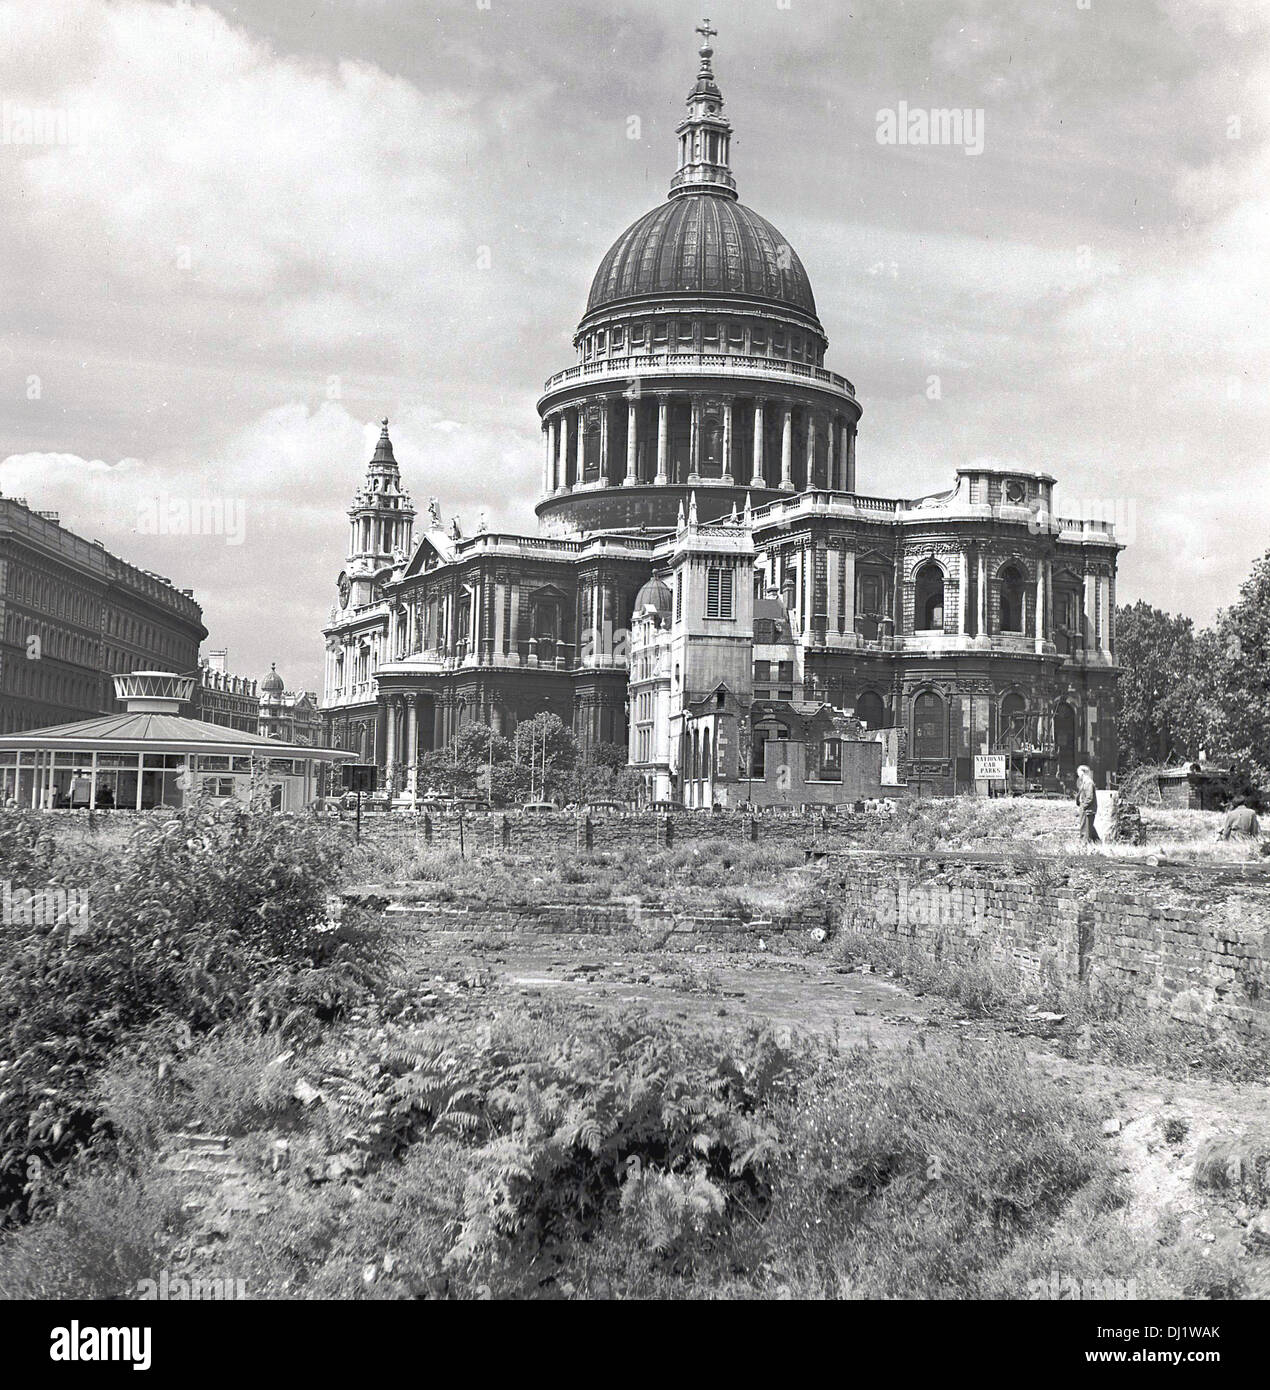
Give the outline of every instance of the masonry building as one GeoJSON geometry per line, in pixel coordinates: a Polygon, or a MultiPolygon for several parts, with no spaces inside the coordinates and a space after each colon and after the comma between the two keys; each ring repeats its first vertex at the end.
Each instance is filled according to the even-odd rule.
{"type": "Polygon", "coordinates": [[[183,671],[195,670],[200,642],[207,636],[200,608],[189,590],[176,588],[169,580],[132,565],[62,526],[56,513],[33,510],[22,498],[0,498],[0,732],[38,728],[121,711],[112,676],[153,667],[183,671]]]}
{"type": "Polygon", "coordinates": [[[1068,780],[1081,760],[1107,772],[1115,763],[1115,574],[1119,545],[1109,524],[1056,517],[1051,475],[1031,468],[960,467],[946,490],[915,499],[859,490],[856,449],[863,410],[851,381],[825,366],[828,341],[803,264],[780,230],[740,202],[730,160],[731,135],[707,31],[677,137],[677,164],[666,201],[628,227],[600,262],[575,336],[576,362],[550,376],[538,403],[543,453],[537,536],[463,531],[431,502],[420,519],[405,488],[386,422],[350,516],[347,552],[325,636],[324,740],[376,762],[395,791],[410,788],[419,757],[474,719],[504,731],[543,708],[569,721],[583,744],[625,743],[650,796],[701,804],[741,799],[765,766],[764,743],[800,743],[800,768],[813,783],[858,741],[884,747],[898,783],[936,794],[975,787],[974,755],[999,751],[1043,781],[1068,780]]]}

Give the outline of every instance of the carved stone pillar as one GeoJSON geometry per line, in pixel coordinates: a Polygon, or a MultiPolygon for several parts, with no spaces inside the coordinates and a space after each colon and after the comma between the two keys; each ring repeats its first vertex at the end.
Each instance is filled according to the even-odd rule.
{"type": "Polygon", "coordinates": [[[658,399],[657,473],[656,474],[656,483],[663,485],[668,482],[668,437],[669,415],[669,398],[662,394],[658,399]]]}
{"type": "Polygon", "coordinates": [[[723,408],[722,453],[722,480],[726,483],[733,482],[732,463],[733,415],[734,405],[733,399],[729,397],[724,399],[723,408]]]}
{"type": "Polygon", "coordinates": [[[783,490],[792,491],[794,486],[792,475],[792,409],[789,404],[785,404],[783,410],[781,466],[781,477],[779,486],[783,490]]]}
{"type": "Polygon", "coordinates": [[[627,439],[625,484],[629,486],[637,483],[637,438],[638,400],[630,400],[628,406],[627,439]]]}
{"type": "Polygon", "coordinates": [[[385,752],[386,774],[385,782],[390,793],[396,790],[395,777],[397,757],[397,720],[399,708],[399,701],[397,697],[391,697],[387,703],[386,738],[385,752]]]}
{"type": "Polygon", "coordinates": [[[809,491],[815,487],[816,443],[816,413],[808,407],[806,411],[806,453],[804,490],[809,491]]]}
{"type": "Polygon", "coordinates": [[[765,487],[764,468],[764,417],[765,401],[759,397],[754,403],[753,438],[753,453],[751,487],[765,487]]]}
{"type": "Polygon", "coordinates": [[[558,417],[559,435],[559,445],[557,465],[558,488],[567,490],[569,486],[568,465],[570,444],[569,425],[569,413],[566,408],[560,412],[558,417]]]}
{"type": "Polygon", "coordinates": [[[693,483],[699,481],[700,467],[701,421],[701,404],[699,399],[694,397],[691,402],[690,446],[689,457],[689,473],[688,482],[693,483]]]}

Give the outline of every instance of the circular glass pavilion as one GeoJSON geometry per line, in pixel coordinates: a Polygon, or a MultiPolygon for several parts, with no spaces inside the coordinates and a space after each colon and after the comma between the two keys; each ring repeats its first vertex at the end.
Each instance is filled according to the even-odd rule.
{"type": "Polygon", "coordinates": [[[132,809],[180,808],[201,797],[223,803],[250,803],[254,795],[264,796],[272,809],[289,812],[304,810],[319,794],[317,771],[319,764],[355,761],[357,754],[339,749],[287,744],[245,731],[180,716],[179,709],[191,696],[195,679],[161,671],[139,671],[114,677],[116,694],[127,711],[73,723],[0,736],[0,804],[47,809],[132,809]]]}

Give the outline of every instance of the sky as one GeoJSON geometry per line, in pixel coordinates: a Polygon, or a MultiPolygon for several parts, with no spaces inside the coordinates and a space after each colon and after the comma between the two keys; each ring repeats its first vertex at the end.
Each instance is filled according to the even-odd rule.
{"type": "MultiPolygon", "coordinates": [[[[149,0],[0,0],[0,488],[197,594],[212,648],[227,647],[232,671],[260,678],[274,662],[290,687],[318,687],[323,636],[347,542],[347,511],[385,416],[417,510],[433,496],[464,528],[532,530],[542,453],[535,403],[545,377],[576,360],[571,341],[596,265],[623,228],[664,199],[675,162],[674,129],[695,74],[700,7],[662,0],[255,0],[250,4],[162,4],[149,0]]],[[[802,257],[831,343],[825,364],[852,379],[862,404],[857,485],[871,495],[914,497],[950,486],[955,468],[984,460],[1054,473],[1062,511],[1115,516],[1125,541],[1118,595],[1211,621],[1270,545],[1266,442],[1270,437],[1270,8],[1260,0],[874,0],[710,0],[717,75],[735,131],[731,160],[742,201],[774,223],[802,257]],[[887,113],[961,109],[983,144],[884,143],[887,113]]]]}

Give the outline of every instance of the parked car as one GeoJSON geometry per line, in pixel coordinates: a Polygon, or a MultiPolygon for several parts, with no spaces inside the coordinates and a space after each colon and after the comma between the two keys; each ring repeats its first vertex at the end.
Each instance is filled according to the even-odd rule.
{"type": "Polygon", "coordinates": [[[536,815],[553,814],[557,813],[557,807],[552,802],[529,802],[522,806],[521,810],[523,815],[536,815]]]}

